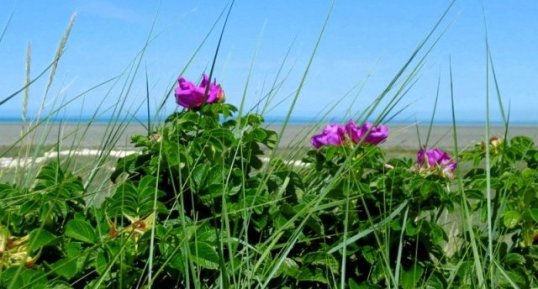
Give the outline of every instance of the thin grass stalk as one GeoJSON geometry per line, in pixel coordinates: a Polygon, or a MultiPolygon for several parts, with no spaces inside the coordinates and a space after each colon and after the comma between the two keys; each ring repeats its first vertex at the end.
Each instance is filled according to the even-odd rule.
{"type": "MultiPolygon", "coordinates": [[[[114,77],[98,84],[94,86],[89,89],[82,92],[66,102],[59,107],[51,111],[51,115],[55,114],[60,111],[67,106],[81,97],[94,90],[118,78],[114,77]]],[[[48,118],[43,120],[39,120],[33,125],[17,140],[10,146],[8,148],[6,151],[10,151],[11,150],[15,147],[26,137],[31,133],[38,127],[43,124],[48,120],[48,118]]],[[[6,152],[0,154],[0,158],[1,157],[5,156],[6,152]]]]}
{"type": "MultiPolygon", "coordinates": [[[[477,276],[479,288],[485,285],[485,279],[482,270],[482,263],[480,259],[481,257],[478,248],[476,239],[471,221],[471,217],[469,211],[468,202],[464,190],[463,185],[463,181],[462,176],[460,170],[456,170],[456,175],[458,182],[458,190],[462,198],[462,206],[464,210],[464,223],[464,227],[468,227],[467,228],[469,235],[473,256],[475,271],[477,276]]],[[[452,121],[453,133],[454,145],[454,149],[457,163],[459,160],[458,139],[457,134],[457,130],[455,110],[454,95],[454,87],[453,80],[452,65],[451,58],[449,58],[449,68],[450,90],[451,101],[452,121]]]]}
{"type": "MultiPolygon", "coordinates": [[[[219,15],[213,23],[213,24],[202,40],[193,53],[183,68],[180,72],[179,75],[183,75],[187,70],[190,65],[197,55],[213,31],[217,26],[223,16],[227,10],[227,6],[223,8],[223,9],[219,15]]],[[[164,94],[163,100],[159,106],[156,111],[156,115],[160,113],[164,107],[171,93],[176,85],[175,80],[174,82],[167,90],[164,94]]]]}
{"type": "MultiPolygon", "coordinates": [[[[276,74],[272,85],[270,90],[267,94],[265,103],[262,110],[259,114],[265,115],[268,109],[269,105],[274,97],[278,92],[282,86],[282,84],[287,77],[285,77],[283,81],[277,86],[277,83],[282,72],[284,66],[287,61],[288,58],[292,48],[295,42],[295,38],[291,43],[287,50],[276,74]]],[[[264,100],[262,98],[260,101],[264,100]]],[[[288,74],[289,76],[289,71],[288,74]]]]}
{"type": "Polygon", "coordinates": [[[407,221],[409,209],[409,207],[407,207],[405,211],[403,220],[402,221],[402,229],[400,234],[396,263],[396,266],[394,274],[394,288],[399,288],[400,275],[401,267],[401,260],[403,248],[403,242],[405,230],[404,227],[405,228],[407,221]]]}
{"type": "MultiPolygon", "coordinates": [[[[323,35],[326,28],[332,12],[334,5],[334,1],[332,1],[327,15],[324,22],[316,43],[312,52],[308,63],[302,76],[300,83],[292,100],[292,103],[289,108],[283,124],[281,129],[279,135],[282,135],[287,125],[301,91],[304,84],[315,55],[316,55],[317,49],[321,41],[323,35]]],[[[283,261],[282,257],[275,265],[269,274],[269,278],[276,273],[276,271],[283,261]]],[[[273,159],[276,153],[276,149],[281,139],[277,139],[275,147],[271,152],[269,159],[273,159]]],[[[266,182],[269,177],[270,166],[268,166],[265,172],[267,176],[265,178],[264,182],[266,182]]],[[[281,255],[281,257],[287,255],[291,249],[289,246],[281,255]]],[[[254,269],[256,271],[258,267],[263,259],[259,259],[254,269]]],[[[262,288],[268,285],[268,280],[262,287],[262,288]]],[[[306,217],[303,221],[304,223],[310,217],[306,217]]],[[[269,248],[265,251],[268,253],[269,248]]],[[[298,238],[298,234],[296,234],[296,238],[298,238]]],[[[261,190],[261,187],[257,190],[261,190]]]]}
{"type": "MultiPolygon", "coordinates": [[[[247,234],[250,221],[251,211],[246,208],[251,208],[253,203],[257,200],[257,194],[250,205],[246,203],[245,186],[246,180],[243,174],[241,183],[242,185],[243,201],[244,199],[243,205],[245,209],[243,215],[243,221],[242,228],[240,234],[244,236],[244,243],[249,245],[248,233],[247,234]]],[[[250,81],[250,79],[257,55],[261,45],[261,37],[265,28],[265,23],[258,38],[257,44],[253,55],[247,76],[246,82],[244,88],[240,106],[238,114],[238,118],[242,118],[244,106],[247,97],[247,93],[250,81]]],[[[226,178],[226,183],[225,188],[228,188],[229,181],[231,178],[232,169],[233,164],[232,164],[226,178]]],[[[248,260],[251,258],[249,246],[246,246],[244,250],[246,255],[245,259],[248,260]]],[[[240,153],[242,159],[244,158],[242,148],[239,153],[238,151],[241,147],[241,138],[239,143],[238,148],[234,154],[240,153]]],[[[275,81],[276,83],[279,74],[284,64],[283,62],[277,74],[275,81]]],[[[230,259],[231,261],[233,257],[231,248],[229,248],[230,259]]],[[[232,271],[235,272],[234,264],[232,261],[232,271]]],[[[245,282],[249,289],[250,287],[250,282],[245,282]]],[[[264,99],[262,98],[255,107],[264,99]]],[[[238,128],[240,125],[240,121],[237,124],[238,128]]],[[[236,157],[234,156],[233,160],[235,161],[236,157]]],[[[228,242],[228,246],[230,247],[230,242],[228,242]]],[[[267,106],[268,99],[267,98],[266,104],[267,106]]],[[[235,279],[235,275],[231,275],[235,279]]],[[[234,284],[238,284],[235,280],[234,284]]]]}
{"type": "MultiPolygon", "coordinates": [[[[222,229],[215,226],[216,234],[217,239],[219,243],[219,248],[218,252],[220,261],[219,265],[221,272],[221,284],[220,284],[222,288],[228,288],[230,287],[227,269],[224,263],[224,246],[221,233],[222,229]]],[[[216,47],[213,57],[209,74],[209,82],[211,82],[219,52],[227,25],[230,16],[234,6],[235,0],[232,0],[228,6],[227,4],[227,11],[216,47]]],[[[221,196],[221,202],[224,209],[224,223],[228,225],[228,218],[224,208],[226,208],[225,193],[223,192],[221,196]]],[[[202,103],[202,107],[206,105],[207,99],[209,92],[210,85],[207,85],[204,94],[202,103]]]]}
{"type": "Polygon", "coordinates": [[[0,43],[2,43],[2,41],[5,35],[12,20],[14,13],[14,11],[12,11],[9,16],[7,21],[3,28],[1,33],[0,34],[0,43]]]}
{"type": "MultiPolygon", "coordinates": [[[[150,243],[149,250],[148,267],[148,274],[147,281],[148,279],[147,287],[152,289],[153,277],[153,264],[154,256],[155,236],[155,232],[156,222],[154,221],[151,228],[150,243]]],[[[153,213],[156,221],[157,215],[157,209],[159,185],[158,179],[155,183],[154,197],[153,204],[153,213]]],[[[160,145],[158,162],[156,174],[154,175],[159,176],[160,174],[163,142],[161,142],[160,145]]]]}
{"type": "Polygon", "coordinates": [[[497,267],[497,268],[502,276],[505,278],[512,288],[517,289],[521,288],[512,280],[512,279],[497,261],[492,262],[494,263],[495,267],[497,267]]]}
{"type": "Polygon", "coordinates": [[[438,102],[440,90],[440,86],[441,78],[439,74],[438,80],[436,94],[434,105],[434,107],[429,125],[426,139],[424,147],[425,145],[426,149],[428,146],[435,117],[438,102]]]}
{"type": "MultiPolygon", "coordinates": [[[[393,97],[389,102],[384,108],[375,122],[378,123],[384,120],[387,116],[395,107],[402,99],[405,94],[410,89],[408,88],[405,93],[402,93],[405,87],[409,86],[413,86],[416,82],[415,77],[424,65],[426,58],[437,44],[445,33],[447,32],[450,26],[449,25],[441,32],[425,52],[423,56],[419,60],[407,77],[403,82],[399,89],[393,97]],[[413,83],[410,85],[408,84],[413,83]]],[[[389,91],[385,91],[375,100],[377,101],[376,105],[371,107],[371,111],[368,112],[367,117],[369,117],[377,106],[389,91]]],[[[450,5],[445,12],[442,17],[436,24],[433,29],[436,29],[448,12],[455,0],[450,4],[450,5]]],[[[404,72],[402,69],[393,80],[390,85],[394,86],[398,80],[404,72]]],[[[417,49],[421,49],[426,44],[428,39],[432,35],[434,30],[432,30],[428,36],[423,42],[417,49]]],[[[420,50],[416,50],[406,64],[408,66],[411,62],[417,55],[420,50]]]]}
{"type": "Polygon", "coordinates": [[[485,133],[485,162],[486,184],[487,217],[488,243],[487,249],[489,262],[488,269],[490,276],[490,288],[495,288],[495,276],[493,264],[495,260],[495,257],[493,253],[493,228],[492,219],[494,214],[492,205],[491,174],[491,167],[490,136],[490,90],[489,92],[490,85],[489,83],[490,79],[489,72],[490,74],[489,61],[489,45],[487,29],[487,25],[485,19],[485,12],[484,14],[485,35],[486,55],[486,89],[485,102],[486,106],[485,133]]]}
{"type": "MultiPolygon", "coordinates": [[[[335,1],[333,0],[330,7],[318,37],[315,45],[308,62],[297,89],[293,98],[292,97],[292,102],[285,117],[284,121],[280,130],[279,135],[282,135],[286,128],[297,101],[300,95],[305,82],[309,71],[312,64],[323,35],[327,26],[332,13],[334,7],[335,1]]],[[[271,152],[270,160],[275,156],[276,150],[280,142],[280,138],[278,138],[274,148],[271,152]]]]}
{"type": "Polygon", "coordinates": [[[149,137],[152,131],[151,122],[150,103],[150,99],[149,82],[149,78],[147,70],[147,65],[146,67],[145,72],[145,76],[146,94],[146,98],[147,118],[147,136],[149,137]]]}
{"type": "MultiPolygon", "coordinates": [[[[261,37],[265,28],[265,23],[259,36],[254,53],[252,57],[244,87],[241,101],[238,113],[238,119],[242,119],[244,107],[246,101],[251,75],[261,44],[261,37]]],[[[251,212],[245,211],[243,215],[243,221],[242,234],[244,234],[244,239],[245,243],[249,244],[248,235],[248,229],[250,221],[251,212]]],[[[256,201],[258,195],[255,195],[251,203],[246,204],[245,189],[244,185],[246,182],[245,176],[242,176],[242,190],[245,208],[251,207],[256,201]]],[[[228,183],[231,178],[233,164],[231,164],[226,180],[225,191],[228,187],[228,183]]],[[[239,141],[238,148],[235,153],[237,155],[239,149],[242,160],[244,156],[243,157],[242,143],[241,138],[239,141]]],[[[233,260],[233,252],[230,241],[227,241],[230,260],[233,260]]],[[[224,203],[225,199],[223,193],[222,199],[223,203],[222,206],[224,215],[227,216],[227,209],[224,203]]],[[[231,236],[229,229],[229,222],[227,217],[225,223],[228,228],[228,236],[231,236]]],[[[235,272],[234,262],[231,262],[232,268],[232,272],[235,272]]],[[[238,284],[235,278],[235,274],[231,274],[234,280],[234,284],[238,284]]],[[[240,129],[241,121],[237,122],[237,128],[240,129]]],[[[249,257],[249,250],[247,246],[246,253],[248,259],[249,257]]],[[[234,155],[233,161],[234,163],[236,159],[234,155]]],[[[245,171],[243,167],[243,171],[245,171]]]]}
{"type": "MultiPolygon", "coordinates": [[[[388,88],[381,94],[381,97],[385,95],[392,87],[401,74],[403,74],[403,73],[405,69],[409,65],[411,61],[416,55],[420,49],[425,43],[425,41],[429,39],[429,38],[433,32],[437,27],[442,19],[440,19],[436,25],[435,24],[434,28],[423,42],[419,47],[413,54],[408,61],[404,66],[397,74],[389,84],[388,88]]],[[[340,167],[338,171],[336,173],[334,179],[321,193],[318,199],[313,201],[313,207],[314,207],[321,201],[328,192],[331,187],[335,185],[335,181],[345,170],[346,165],[350,165],[349,164],[350,159],[347,159],[344,166],[340,167]]],[[[446,15],[451,6],[454,2],[452,2],[443,15],[442,17],[443,19],[446,15]]],[[[307,214],[304,218],[306,219],[310,217],[310,215],[314,212],[310,211],[305,213],[307,213],[307,214]]],[[[334,248],[331,250],[337,250],[341,248],[339,248],[334,248]]],[[[435,40],[434,44],[438,42],[436,41],[435,40]]],[[[343,244],[344,247],[347,244],[343,244]]],[[[308,207],[312,207],[312,206],[306,206],[308,207]]],[[[374,107],[376,106],[374,103],[374,107]]],[[[404,204],[401,205],[405,205],[405,202],[404,204]]],[[[403,209],[403,207],[400,208],[403,209]]],[[[420,67],[420,62],[419,65],[420,67]]],[[[304,76],[303,79],[304,81],[304,76]]],[[[293,102],[292,105],[293,107],[293,102]]],[[[290,110],[292,109],[291,107],[290,110]]],[[[286,121],[285,124],[287,123],[286,121]]]]}
{"type": "Polygon", "coordinates": [[[46,67],[33,79],[27,84],[26,85],[7,96],[3,98],[0,102],[0,106],[4,104],[22,92],[35,82],[38,80],[48,72],[53,66],[53,65],[59,61],[59,59],[55,59],[46,67]]]}
{"type": "MultiPolygon", "coordinates": [[[[211,64],[211,66],[208,78],[209,78],[209,82],[211,82],[215,67],[219,52],[222,41],[227,23],[229,19],[231,12],[235,2],[235,0],[231,0],[231,2],[227,8],[227,12],[221,31],[216,47],[211,64]]],[[[209,91],[211,85],[207,85],[205,91],[203,98],[202,104],[202,108],[206,104],[209,91]]]]}
{"type": "MultiPolygon", "coordinates": [[[[139,69],[148,46],[153,39],[152,37],[158,14],[154,19],[146,41],[144,45],[131,65],[117,102],[114,106],[111,121],[107,126],[105,132],[106,138],[101,146],[103,153],[109,147],[111,148],[126,127],[125,120],[121,121],[120,122],[121,112],[124,108],[139,69]],[[120,123],[120,126],[115,124],[120,123]]],[[[98,158],[97,164],[91,172],[86,185],[94,178],[98,170],[97,168],[105,161],[104,154],[98,158]]],[[[141,107],[139,106],[136,111],[141,107]]]]}
{"type": "Polygon", "coordinates": [[[261,46],[261,41],[262,37],[265,27],[266,23],[264,23],[264,24],[261,31],[257,41],[256,47],[250,63],[248,72],[243,91],[240,105],[238,113],[238,117],[240,118],[243,114],[244,107],[246,100],[249,86],[250,80],[255,62],[257,58],[257,56],[261,46]]]}
{"type": "MultiPolygon", "coordinates": [[[[345,246],[342,250],[341,266],[340,277],[340,288],[345,288],[346,282],[346,270],[347,264],[346,266],[347,256],[347,247],[345,246]]],[[[344,242],[347,240],[348,232],[350,208],[350,195],[348,192],[346,195],[346,206],[344,212],[345,216],[344,221],[344,227],[343,238],[344,242]]],[[[347,190],[349,193],[350,189],[350,182],[348,178],[347,186],[347,190]]]]}
{"type": "MultiPolygon", "coordinates": [[[[368,116],[372,114],[375,108],[388,92],[390,92],[398,80],[411,64],[413,60],[417,57],[417,55],[422,49],[427,42],[433,35],[433,34],[437,29],[448,14],[455,2],[455,0],[452,0],[447,8],[427,35],[414,51],[411,56],[402,67],[396,74],[392,79],[387,86],[383,91],[377,98],[376,104],[365,114],[368,116]]],[[[435,45],[440,38],[432,44],[435,45]]]]}
{"type": "Polygon", "coordinates": [[[287,257],[290,251],[292,250],[296,243],[299,237],[302,230],[309,218],[309,216],[306,216],[297,227],[291,238],[291,240],[288,240],[287,245],[283,251],[281,253],[277,261],[271,270],[266,278],[265,282],[263,284],[260,288],[267,288],[269,284],[269,283],[287,257]]]}
{"type": "MultiPolygon", "coordinates": [[[[344,119],[346,119],[351,116],[355,114],[360,114],[360,110],[354,113],[352,113],[352,109],[359,98],[360,94],[361,95],[364,88],[368,82],[370,78],[373,73],[374,68],[372,68],[368,73],[365,79],[363,80],[361,84],[358,84],[358,90],[354,97],[353,98],[348,108],[344,114],[344,119]]],[[[377,62],[376,65],[378,64],[377,62]]]]}

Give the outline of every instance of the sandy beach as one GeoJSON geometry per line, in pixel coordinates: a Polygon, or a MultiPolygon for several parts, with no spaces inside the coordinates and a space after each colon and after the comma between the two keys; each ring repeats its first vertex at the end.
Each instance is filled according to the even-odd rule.
{"type": "MultiPolygon", "coordinates": [[[[38,128],[21,140],[21,125],[17,123],[0,123],[0,146],[7,147],[19,142],[20,145],[24,144],[39,143],[51,145],[60,140],[63,147],[92,148],[100,148],[106,135],[111,135],[111,127],[103,123],[96,123],[89,126],[83,123],[75,124],[49,124],[38,128]]],[[[390,135],[388,139],[382,146],[386,148],[415,149],[425,142],[428,126],[411,124],[407,125],[397,124],[389,125],[390,135]]],[[[321,130],[321,126],[302,124],[292,124],[287,126],[282,134],[279,146],[283,148],[296,147],[309,147],[310,136],[321,130]]],[[[472,125],[462,125],[457,127],[458,147],[462,149],[480,142],[484,139],[485,131],[484,126],[472,125]]],[[[428,147],[439,147],[449,149],[454,148],[453,129],[451,125],[435,125],[432,130],[428,147]]],[[[138,124],[128,124],[117,131],[116,149],[131,149],[130,136],[136,134],[145,134],[145,128],[138,124]]],[[[512,126],[509,130],[509,136],[525,135],[534,139],[538,144],[538,126],[512,126]]],[[[491,130],[490,136],[500,136],[504,135],[504,128],[495,125],[491,130]]],[[[283,125],[271,124],[267,128],[280,132],[283,125]]]]}
{"type": "MultiPolygon", "coordinates": [[[[425,125],[403,124],[394,124],[389,126],[389,137],[382,146],[389,149],[400,148],[398,149],[414,150],[425,144],[429,126],[425,125]]],[[[291,125],[284,131],[281,143],[283,147],[296,145],[309,146],[309,142],[310,136],[322,130],[323,126],[295,125],[291,125]]],[[[457,127],[458,148],[465,148],[481,142],[485,137],[485,127],[476,125],[462,125],[457,127]]],[[[448,149],[454,148],[453,126],[449,125],[434,125],[431,132],[430,139],[428,143],[428,147],[438,147],[448,149]]],[[[532,138],[538,144],[538,126],[524,125],[526,126],[515,126],[509,128],[509,137],[520,135],[524,135],[532,138]]],[[[504,128],[500,126],[493,126],[490,131],[490,136],[504,136],[504,128]]],[[[282,126],[269,126],[279,132],[282,126]]]]}

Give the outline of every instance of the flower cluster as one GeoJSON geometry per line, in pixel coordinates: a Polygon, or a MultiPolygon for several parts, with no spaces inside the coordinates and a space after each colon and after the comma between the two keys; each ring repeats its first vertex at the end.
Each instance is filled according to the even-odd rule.
{"type": "Polygon", "coordinates": [[[345,143],[346,138],[349,138],[355,144],[361,144],[365,143],[369,144],[376,145],[384,141],[388,136],[389,131],[387,126],[383,125],[374,126],[372,123],[367,122],[359,126],[351,119],[345,126],[338,124],[333,124],[327,125],[321,133],[311,137],[311,144],[316,148],[327,145],[339,146],[345,143]]]}
{"type": "Polygon", "coordinates": [[[211,83],[207,75],[203,74],[201,83],[198,86],[182,77],[178,78],[178,86],[175,91],[175,95],[177,103],[182,106],[188,109],[200,107],[205,103],[223,102],[224,98],[224,92],[220,85],[215,82],[211,83]]]}
{"type": "Polygon", "coordinates": [[[431,149],[427,149],[423,148],[418,151],[417,156],[417,167],[419,172],[428,172],[437,171],[441,173],[441,175],[445,176],[449,178],[454,178],[454,171],[457,166],[456,162],[447,153],[442,150],[437,148],[431,149]]]}

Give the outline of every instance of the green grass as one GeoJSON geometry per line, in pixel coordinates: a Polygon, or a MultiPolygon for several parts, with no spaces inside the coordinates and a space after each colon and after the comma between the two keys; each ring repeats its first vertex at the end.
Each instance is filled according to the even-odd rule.
{"type": "MultiPolygon", "coordinates": [[[[234,196],[242,200],[239,204],[223,193],[203,203],[212,214],[208,216],[190,215],[180,209],[190,205],[181,195],[203,179],[207,161],[204,149],[187,161],[178,161],[176,168],[168,162],[173,155],[183,159],[180,147],[150,147],[152,161],[145,164],[149,172],[130,172],[131,167],[124,168],[130,178],[113,183],[110,178],[119,158],[109,156],[134,115],[144,104],[136,105],[125,115],[132,90],[147,48],[155,37],[151,31],[139,54],[122,73],[67,101],[55,99],[48,115],[39,114],[34,122],[24,122],[21,139],[12,145],[0,147],[0,157],[37,159],[47,152],[84,149],[82,140],[103,109],[113,112],[100,145],[96,148],[103,153],[94,157],[64,156],[49,160],[59,162],[62,169],[80,177],[88,211],[85,216],[104,214],[99,206],[105,198],[115,196],[123,184],[130,181],[144,193],[124,200],[145,203],[133,211],[152,211],[149,215],[139,215],[140,220],[157,213],[160,202],[161,183],[148,181],[153,176],[168,176],[182,180],[171,185],[174,196],[166,204],[172,209],[144,237],[149,247],[143,268],[136,276],[129,276],[129,259],[139,248],[130,241],[134,230],[115,247],[109,244],[96,242],[91,249],[96,252],[103,248],[112,252],[110,259],[87,275],[100,271],[91,288],[98,288],[117,275],[119,289],[134,277],[139,288],[150,287],[161,278],[171,264],[183,268],[187,288],[272,288],[276,279],[290,286],[314,286],[315,274],[309,277],[313,280],[292,282],[292,277],[280,279],[283,274],[302,276],[294,271],[313,265],[305,261],[318,255],[300,255],[317,246],[324,257],[313,263],[314,269],[326,264],[321,274],[328,283],[315,283],[317,287],[339,288],[359,286],[348,281],[349,276],[361,276],[351,268],[358,257],[355,245],[377,262],[367,274],[383,280],[382,288],[406,288],[422,287],[440,274],[446,281],[442,288],[519,288],[521,283],[537,286],[536,271],[524,271],[520,265],[532,257],[534,245],[530,245],[530,253],[503,239],[536,227],[536,222],[516,209],[534,201],[522,196],[536,189],[532,159],[535,146],[519,138],[509,145],[506,139],[501,148],[511,153],[498,153],[501,149],[489,143],[490,124],[487,116],[484,151],[477,147],[462,150],[457,138],[458,123],[451,66],[449,78],[453,115],[454,144],[451,150],[461,163],[452,182],[428,176],[421,179],[413,170],[417,151],[398,147],[384,147],[384,161],[397,159],[391,166],[407,177],[397,186],[386,185],[398,180],[399,175],[390,177],[374,149],[364,149],[360,144],[348,150],[319,150],[318,155],[333,155],[339,162],[312,160],[312,149],[303,145],[305,139],[298,139],[288,147],[265,148],[264,154],[269,160],[264,166],[251,168],[239,160],[251,151],[241,146],[242,138],[232,152],[221,150],[234,156],[229,164],[217,154],[215,159],[223,162],[209,164],[222,169],[213,174],[222,179],[222,191],[237,190],[234,196]],[[55,144],[45,144],[51,119],[60,115],[73,101],[102,86],[109,88],[107,97],[115,97],[118,101],[110,108],[99,107],[90,122],[77,130],[78,138],[58,137],[55,144]],[[420,220],[433,236],[438,225],[445,230],[458,229],[460,233],[453,236],[459,243],[448,241],[452,255],[438,254],[439,259],[417,261],[419,242],[406,243],[420,220]],[[287,215],[269,233],[258,240],[252,238],[249,229],[260,222],[259,209],[268,214],[283,208],[287,215]],[[176,254],[182,255],[183,259],[163,258],[167,244],[160,243],[166,225],[171,223],[183,233],[177,238],[170,241],[176,254]],[[288,167],[275,161],[306,160],[319,165],[322,169],[288,167]],[[416,194],[396,204],[393,199],[401,197],[402,190],[422,181],[423,185],[413,189],[416,194]],[[417,266],[428,263],[428,278],[415,281],[417,266]],[[292,172],[304,181],[304,187],[290,195],[288,190],[295,185],[292,172]],[[428,208],[428,202],[442,197],[446,189],[449,201],[428,208]],[[427,208],[413,207],[422,193],[431,193],[428,186],[434,194],[420,202],[427,208]],[[183,171],[180,164],[193,163],[191,170],[183,171]],[[499,186],[504,182],[513,182],[516,188],[499,186]],[[363,171],[356,164],[362,162],[365,166],[376,163],[363,171]],[[328,231],[327,235],[311,233],[317,229],[328,231]],[[414,258],[412,265],[403,265],[407,258],[414,258]],[[137,178],[145,173],[148,177],[145,183],[137,178]],[[511,260],[506,260],[505,251],[510,249],[511,260]],[[519,156],[517,163],[509,158],[514,155],[519,156]],[[359,213],[366,217],[357,222],[359,213]],[[473,163],[472,156],[482,157],[473,163]],[[219,261],[210,262],[214,254],[219,261]],[[46,129],[37,134],[37,127],[46,129]],[[283,170],[288,174],[280,180],[283,170]],[[265,189],[272,184],[272,192],[265,189]],[[378,173],[380,178],[369,178],[378,173]]],[[[446,30],[445,19],[452,3],[373,102],[359,113],[352,113],[351,107],[346,115],[359,121],[375,118],[377,123],[385,123],[400,113],[400,103],[418,79],[426,59],[446,30]]],[[[22,117],[27,120],[26,108],[30,87],[48,71],[49,76],[43,97],[43,103],[52,95],[57,66],[63,55],[74,21],[74,16],[69,23],[50,66],[34,79],[30,79],[31,53],[28,48],[26,85],[4,99],[2,103],[23,94],[22,117]]],[[[47,161],[23,167],[0,169],[0,181],[28,191],[38,182],[35,178],[47,161]]],[[[308,78],[311,64],[316,61],[316,52],[332,15],[329,11],[302,73],[280,132],[284,132],[308,78]]],[[[489,44],[486,53],[486,109],[490,109],[490,100],[496,95],[505,123],[505,140],[509,129],[509,116],[504,110],[489,44]]],[[[186,71],[220,21],[224,20],[209,72],[211,77],[219,57],[220,42],[225,36],[226,23],[234,2],[222,12],[180,73],[186,71]]],[[[280,76],[287,59],[287,54],[265,98],[260,100],[266,112],[287,76],[280,76]]],[[[430,138],[441,85],[440,77],[429,129],[422,143],[428,145],[437,141],[430,138]]],[[[89,239],[82,227],[67,234],[66,242],[89,239]]],[[[249,71],[238,116],[248,115],[249,109],[244,107],[251,75],[249,71]]],[[[21,198],[23,203],[61,184],[55,183],[21,198]]],[[[149,134],[163,125],[153,120],[147,103],[149,134]]],[[[114,221],[118,227],[129,228],[124,210],[114,221]]],[[[329,107],[319,113],[321,125],[336,107],[329,107]]],[[[203,147],[220,147],[208,139],[194,139],[203,147]]],[[[156,118],[169,97],[172,87],[163,96],[156,118]]],[[[25,274],[24,266],[16,266],[14,275],[25,274]]],[[[98,236],[105,238],[111,232],[99,231],[98,236]]],[[[51,273],[57,281],[60,268],[51,273]]],[[[255,52],[249,69],[256,65],[255,52]]],[[[13,280],[7,288],[17,288],[13,280]]],[[[351,91],[366,84],[362,83],[352,87],[351,91]]],[[[244,129],[238,121],[235,129],[244,129]]],[[[26,288],[36,285],[29,281],[26,288]]],[[[269,226],[274,220],[265,220],[269,226]]],[[[189,121],[181,118],[185,126],[189,121]]]]}

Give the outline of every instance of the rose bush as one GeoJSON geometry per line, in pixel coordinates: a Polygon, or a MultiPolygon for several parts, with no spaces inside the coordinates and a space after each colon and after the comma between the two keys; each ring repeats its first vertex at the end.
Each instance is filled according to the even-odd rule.
{"type": "Polygon", "coordinates": [[[345,131],[343,127],[337,124],[333,124],[331,125],[327,125],[322,132],[322,133],[315,135],[311,138],[311,143],[314,147],[318,148],[325,145],[332,145],[337,146],[343,144],[345,139],[345,131]]]}
{"type": "Polygon", "coordinates": [[[350,120],[345,127],[348,134],[354,143],[364,143],[369,144],[376,145],[384,141],[388,137],[389,131],[388,127],[385,125],[374,126],[371,122],[366,122],[360,126],[357,126],[353,120],[350,120]]]}
{"type": "Polygon", "coordinates": [[[188,109],[198,108],[199,107],[206,103],[222,102],[224,99],[224,92],[219,83],[217,85],[215,80],[212,84],[205,73],[203,74],[201,83],[197,86],[183,77],[178,78],[178,86],[175,91],[176,102],[180,105],[188,109]]]}
{"type": "Polygon", "coordinates": [[[495,138],[453,157],[439,148],[421,148],[414,159],[403,157],[389,158],[379,144],[388,138],[389,131],[387,125],[357,124],[351,120],[346,125],[330,124],[311,138],[312,149],[308,151],[299,167],[277,158],[264,160],[264,153],[274,148],[278,135],[263,127],[263,117],[256,114],[235,116],[236,108],[223,102],[224,90],[204,75],[198,86],[180,76],[175,94],[177,103],[186,109],[172,114],[157,128],[144,135],[133,136],[132,141],[140,152],[119,159],[111,176],[114,190],[101,204],[87,204],[82,179],[68,172],[64,163],[52,162],[43,166],[29,188],[0,183],[0,288],[212,288],[220,286],[233,288],[252,287],[285,288],[339,288],[341,281],[349,288],[473,288],[477,286],[475,251],[487,257],[488,235],[483,225],[490,206],[497,253],[494,260],[483,259],[483,267],[497,270],[485,282],[505,287],[531,288],[537,284],[538,260],[538,149],[528,137],[516,137],[509,140],[495,138]],[[450,233],[445,220],[461,223],[462,210],[469,213],[468,220],[481,219],[481,223],[461,228],[461,234],[450,233]],[[487,156],[490,160],[489,174],[483,163],[487,156]],[[472,251],[472,242],[479,243],[472,251]]]}
{"type": "Polygon", "coordinates": [[[316,148],[327,145],[338,146],[342,145],[347,141],[357,144],[357,143],[376,145],[384,141],[388,137],[389,131],[387,126],[383,125],[374,126],[372,123],[366,122],[358,127],[352,119],[344,126],[337,124],[331,124],[326,126],[321,133],[311,137],[311,144],[316,148]]]}
{"type": "Polygon", "coordinates": [[[442,150],[437,148],[431,149],[427,149],[423,148],[418,151],[417,156],[417,168],[419,172],[424,173],[438,173],[443,176],[450,178],[454,178],[454,172],[457,166],[456,162],[445,152],[442,150]]]}

